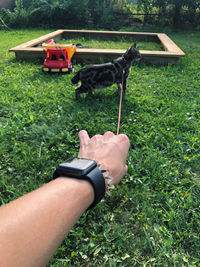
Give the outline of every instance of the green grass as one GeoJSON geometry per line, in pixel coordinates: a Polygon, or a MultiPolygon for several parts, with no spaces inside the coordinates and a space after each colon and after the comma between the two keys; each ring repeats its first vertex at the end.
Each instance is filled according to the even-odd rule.
{"type": "MultiPolygon", "coordinates": [[[[122,107],[121,133],[125,133],[129,136],[131,144],[128,160],[128,173],[114,192],[93,210],[82,216],[50,261],[49,266],[187,266],[199,266],[200,246],[200,200],[200,58],[199,33],[191,32],[169,33],[169,36],[182,48],[186,55],[177,66],[133,65],[128,81],[126,98],[122,107]]],[[[38,30],[20,30],[8,32],[0,31],[0,38],[0,139],[0,203],[4,204],[36,188],[51,179],[55,166],[73,154],[77,155],[79,147],[78,131],[85,128],[90,136],[110,130],[116,133],[118,116],[119,94],[115,86],[95,92],[93,96],[82,96],[79,101],[75,100],[74,89],[70,81],[73,75],[49,75],[41,72],[42,63],[37,61],[33,62],[16,61],[14,55],[8,53],[8,49],[49,32],[38,30]]],[[[79,64],[75,69],[80,69],[79,64]]]]}
{"type": "Polygon", "coordinates": [[[55,40],[57,44],[58,43],[72,44],[71,43],[77,44],[81,43],[83,46],[87,46],[91,48],[104,49],[111,49],[109,48],[116,49],[128,49],[133,43],[137,43],[137,48],[138,46],[140,50],[154,50],[159,51],[164,50],[161,44],[157,42],[150,41],[146,39],[142,40],[128,40],[124,39],[112,40],[89,39],[87,38],[76,38],[72,39],[67,39],[55,40]]]}

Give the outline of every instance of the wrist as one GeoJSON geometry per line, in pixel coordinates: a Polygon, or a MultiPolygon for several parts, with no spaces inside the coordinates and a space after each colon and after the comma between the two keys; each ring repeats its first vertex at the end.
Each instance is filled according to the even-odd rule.
{"type": "Polygon", "coordinates": [[[89,209],[90,209],[96,206],[104,196],[106,190],[105,181],[104,177],[102,173],[99,169],[97,165],[96,161],[85,158],[71,158],[66,161],[58,165],[53,175],[53,179],[60,177],[66,178],[69,179],[69,177],[73,178],[80,180],[85,180],[89,182],[93,188],[94,192],[94,200],[92,204],[90,205],[89,209]]]}
{"type": "MultiPolygon", "coordinates": [[[[66,193],[67,195],[69,191],[70,188],[70,191],[73,197],[72,198],[72,199],[75,205],[77,201],[78,202],[81,202],[83,205],[85,211],[94,201],[95,195],[94,190],[90,182],[86,180],[82,180],[70,177],[68,177],[60,176],[54,180],[57,184],[58,187],[58,183],[62,188],[66,189],[66,193]]],[[[67,199],[69,197],[66,195],[67,199]]]]}

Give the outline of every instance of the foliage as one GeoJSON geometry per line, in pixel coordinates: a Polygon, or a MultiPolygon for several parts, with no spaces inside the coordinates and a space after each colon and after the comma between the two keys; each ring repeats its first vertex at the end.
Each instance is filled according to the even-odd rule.
{"type": "Polygon", "coordinates": [[[26,9],[23,5],[23,0],[15,0],[15,6],[14,11],[11,11],[8,9],[1,10],[0,15],[1,17],[2,15],[2,20],[4,20],[6,24],[13,28],[18,27],[24,27],[29,25],[31,15],[37,12],[38,8],[31,9],[31,8],[26,9]]]}
{"type": "Polygon", "coordinates": [[[25,1],[23,0],[15,0],[16,6],[14,12],[7,10],[6,15],[6,19],[9,25],[13,27],[31,26],[35,26],[48,25],[48,27],[65,27],[76,26],[80,27],[85,26],[98,26],[108,28],[119,27],[119,25],[115,11],[120,9],[121,11],[126,5],[128,0],[118,1],[120,0],[81,0],[83,1],[75,0],[36,0],[25,1]]]}
{"type": "Polygon", "coordinates": [[[0,11],[1,23],[2,27],[2,21],[10,27],[17,28],[26,26],[33,27],[39,26],[54,27],[63,27],[67,28],[72,27],[99,27],[112,30],[113,29],[118,29],[124,26],[130,26],[131,23],[142,22],[141,18],[143,17],[143,24],[156,24],[178,28],[193,27],[191,28],[198,27],[200,20],[200,0],[168,0],[164,1],[160,0],[137,0],[133,1],[129,0],[81,0],[31,0],[27,1],[23,0],[15,0],[15,7],[14,11],[6,10],[0,11]],[[145,15],[138,16],[132,15],[138,12],[145,15]]]}
{"type": "Polygon", "coordinates": [[[151,23],[152,22],[156,23],[157,22],[173,26],[175,28],[183,28],[189,25],[193,27],[198,25],[200,21],[200,0],[168,0],[164,1],[160,0],[137,0],[137,4],[138,10],[142,11],[148,15],[148,13],[152,13],[152,11],[154,11],[158,12],[158,16],[156,17],[147,17],[151,19],[151,23]]]}
{"type": "MultiPolygon", "coordinates": [[[[156,66],[144,64],[133,65],[127,84],[127,92],[122,108],[121,132],[129,136],[131,144],[128,159],[128,173],[121,183],[105,201],[101,203],[93,210],[83,215],[59,248],[50,262],[49,266],[168,266],[199,266],[200,236],[199,214],[200,174],[200,156],[199,152],[200,142],[200,97],[199,93],[200,75],[200,57],[199,32],[184,32],[170,33],[170,37],[182,48],[186,55],[177,66],[156,66]]],[[[0,31],[0,58],[0,92],[0,202],[3,204],[24,194],[50,180],[55,166],[71,155],[78,153],[79,144],[78,133],[79,129],[86,129],[90,136],[110,130],[116,132],[118,114],[119,94],[116,85],[104,90],[96,90],[93,96],[82,96],[78,102],[74,97],[74,88],[70,82],[72,75],[50,75],[42,73],[41,68],[42,62],[16,61],[14,55],[8,53],[8,49],[42,35],[50,31],[35,31],[34,30],[0,31]]],[[[74,69],[79,70],[82,66],[76,65],[74,69]]],[[[113,42],[109,47],[116,47],[113,42]]]]}

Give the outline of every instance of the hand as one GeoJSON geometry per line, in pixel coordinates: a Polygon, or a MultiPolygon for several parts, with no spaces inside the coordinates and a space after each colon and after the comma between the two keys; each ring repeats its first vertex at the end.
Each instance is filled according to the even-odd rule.
{"type": "Polygon", "coordinates": [[[126,174],[127,170],[126,160],[130,144],[128,137],[124,134],[116,135],[111,132],[107,132],[103,135],[96,135],[91,138],[88,135],[87,131],[83,130],[79,132],[80,146],[79,157],[86,158],[94,160],[98,163],[103,163],[105,169],[109,169],[109,174],[113,179],[111,184],[115,185],[119,183],[122,177],[126,174]]]}

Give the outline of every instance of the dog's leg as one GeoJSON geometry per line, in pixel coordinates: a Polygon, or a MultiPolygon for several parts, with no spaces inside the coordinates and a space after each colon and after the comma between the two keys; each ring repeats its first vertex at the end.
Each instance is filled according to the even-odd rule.
{"type": "Polygon", "coordinates": [[[91,93],[93,89],[91,88],[87,89],[89,88],[84,85],[79,86],[81,87],[76,88],[75,93],[76,98],[78,99],[80,94],[84,93],[88,93],[86,92],[91,93]]]}
{"type": "Polygon", "coordinates": [[[77,88],[75,90],[75,95],[76,99],[78,99],[80,94],[81,94],[81,92],[80,88],[81,86],[77,88]]]}
{"type": "Polygon", "coordinates": [[[127,79],[124,78],[123,81],[123,92],[125,95],[126,91],[126,87],[127,79]]]}
{"type": "Polygon", "coordinates": [[[87,91],[85,92],[88,92],[88,96],[92,96],[93,95],[93,91],[95,88],[94,84],[91,82],[87,82],[87,87],[86,84],[84,84],[85,88],[87,88],[87,91]]]}
{"type": "Polygon", "coordinates": [[[89,91],[88,93],[88,97],[92,97],[93,95],[93,91],[89,91]]]}
{"type": "Polygon", "coordinates": [[[85,93],[83,92],[87,92],[87,91],[86,87],[85,89],[82,85],[80,86],[75,89],[75,93],[76,99],[78,99],[80,94],[85,93]]]}

